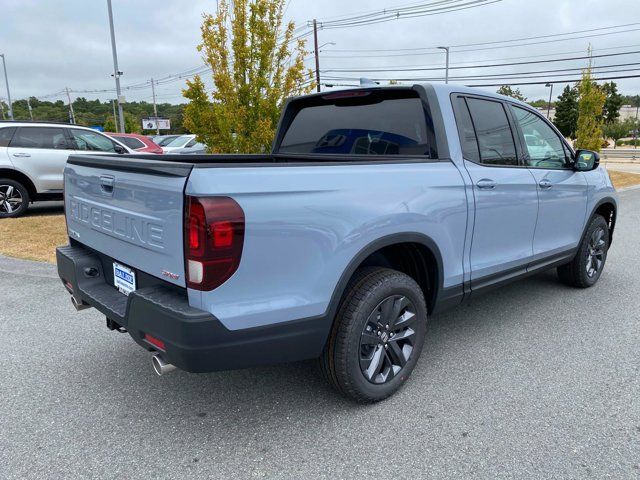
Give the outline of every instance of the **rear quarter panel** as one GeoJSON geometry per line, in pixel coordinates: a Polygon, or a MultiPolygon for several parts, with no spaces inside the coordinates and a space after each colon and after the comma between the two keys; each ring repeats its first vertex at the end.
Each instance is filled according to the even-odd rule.
{"type": "Polygon", "coordinates": [[[288,166],[249,168],[194,168],[185,189],[187,195],[226,195],[235,199],[245,211],[246,227],[244,248],[239,269],[225,284],[210,292],[189,291],[191,305],[211,312],[229,329],[241,329],[311,317],[325,314],[334,290],[350,261],[370,244],[385,236],[402,233],[419,233],[429,237],[439,246],[443,264],[444,287],[462,283],[463,274],[462,263],[468,208],[462,177],[452,162],[401,163],[314,166],[288,166]]]}

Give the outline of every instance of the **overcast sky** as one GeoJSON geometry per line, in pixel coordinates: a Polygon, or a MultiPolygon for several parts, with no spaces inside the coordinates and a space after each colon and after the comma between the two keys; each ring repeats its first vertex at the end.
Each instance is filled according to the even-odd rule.
{"type": "MultiPolygon", "coordinates": [[[[432,67],[444,65],[444,54],[437,51],[409,52],[388,50],[472,44],[572,32],[639,23],[617,29],[625,33],[600,35],[614,30],[593,30],[591,38],[586,38],[515,47],[495,46],[491,49],[461,52],[472,47],[451,48],[451,64],[501,63],[585,55],[590,42],[596,55],[640,50],[640,9],[630,9],[635,0],[503,0],[490,5],[440,15],[398,20],[374,25],[319,31],[319,43],[335,42],[321,49],[321,69],[325,76],[400,78],[422,76],[444,76],[444,71],[364,73],[331,72],[336,69],[432,67]],[[374,52],[345,52],[341,50],[370,50],[383,49],[382,54],[397,56],[379,56],[374,52]]],[[[112,89],[114,84],[106,0],[1,0],[0,33],[0,52],[6,55],[12,99],[47,96],[68,87],[72,90],[112,89]]],[[[216,0],[113,0],[117,47],[123,85],[129,85],[191,69],[203,63],[196,49],[200,39],[201,13],[215,11],[216,0]]],[[[324,19],[416,3],[410,0],[290,0],[285,16],[302,26],[312,18],[324,19]]],[[[504,67],[491,70],[459,70],[451,75],[466,75],[544,70],[583,67],[586,60],[504,67]]],[[[185,83],[181,80],[157,87],[158,102],[181,102],[180,89],[185,83]]],[[[595,58],[595,66],[640,63],[640,54],[595,58]]],[[[550,90],[543,85],[519,87],[529,99],[546,98],[550,90]]],[[[627,94],[640,94],[640,79],[617,80],[620,92],[627,94]]],[[[122,92],[131,100],[151,100],[151,88],[122,92]]],[[[97,93],[72,93],[74,97],[111,99],[114,92],[97,93]]],[[[6,97],[4,83],[0,81],[0,97],[6,97]]],[[[564,85],[555,85],[553,95],[559,94],[564,85]]],[[[616,75],[632,75],[640,73],[639,69],[616,75]]],[[[313,59],[309,58],[306,65],[313,68],[313,59]]],[[[639,66],[615,67],[633,69],[639,66]]],[[[49,99],[64,98],[59,94],[49,99]]],[[[346,80],[335,83],[354,83],[346,80]]]]}

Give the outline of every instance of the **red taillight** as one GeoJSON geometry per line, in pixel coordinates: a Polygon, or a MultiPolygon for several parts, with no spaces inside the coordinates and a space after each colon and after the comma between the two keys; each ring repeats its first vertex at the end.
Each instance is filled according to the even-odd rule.
{"type": "Polygon", "coordinates": [[[236,201],[228,197],[195,197],[187,196],[185,200],[185,257],[188,287],[200,290],[212,290],[226,281],[238,268],[243,248],[245,219],[243,210],[236,201]]]}
{"type": "Polygon", "coordinates": [[[165,343],[161,340],[146,333],[144,335],[144,340],[156,347],[164,351],[165,349],[165,343]]]}

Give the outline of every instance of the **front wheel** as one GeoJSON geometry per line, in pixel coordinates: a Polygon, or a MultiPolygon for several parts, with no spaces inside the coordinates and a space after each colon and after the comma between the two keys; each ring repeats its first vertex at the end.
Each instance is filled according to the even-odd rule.
{"type": "Polygon", "coordinates": [[[321,367],[325,376],[336,389],[353,400],[364,403],[369,403],[385,399],[397,391],[409,377],[418,360],[424,341],[426,332],[427,310],[423,294],[419,286],[411,277],[391,269],[372,267],[358,270],[348,287],[321,359],[321,367]]]}
{"type": "Polygon", "coordinates": [[[598,280],[604,268],[607,256],[610,239],[609,229],[606,220],[600,215],[595,215],[592,219],[578,248],[576,255],[572,261],[567,264],[561,266],[557,269],[560,280],[567,285],[583,288],[587,288],[593,286],[598,280]]]}

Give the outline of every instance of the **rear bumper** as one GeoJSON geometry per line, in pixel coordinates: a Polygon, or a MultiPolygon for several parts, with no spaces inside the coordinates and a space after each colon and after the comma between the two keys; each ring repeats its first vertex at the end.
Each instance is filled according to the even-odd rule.
{"type": "Polygon", "coordinates": [[[157,284],[140,288],[127,297],[114,288],[108,280],[108,259],[78,244],[57,248],[57,262],[59,276],[76,301],[94,307],[113,321],[126,328],[133,339],[147,350],[161,352],[166,361],[188,372],[205,372],[233,369],[314,358],[320,355],[332,323],[323,317],[312,318],[265,327],[240,330],[228,330],[213,314],[189,306],[186,290],[159,280],[157,284]],[[146,333],[164,342],[164,351],[147,342],[144,338],[146,333]]]}

